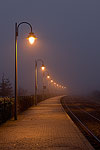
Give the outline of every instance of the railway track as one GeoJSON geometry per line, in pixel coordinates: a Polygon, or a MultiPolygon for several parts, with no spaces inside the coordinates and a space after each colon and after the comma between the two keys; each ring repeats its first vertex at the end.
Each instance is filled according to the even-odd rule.
{"type": "Polygon", "coordinates": [[[61,99],[62,106],[63,106],[65,110],[72,119],[76,124],[82,132],[93,146],[96,150],[100,150],[100,118],[100,114],[98,110],[100,108],[100,107],[99,105],[97,110],[96,108],[97,108],[94,104],[91,109],[91,102],[86,102],[89,104],[87,105],[86,105],[82,102],[85,102],[78,99],[77,101],[77,97],[74,101],[74,98],[70,97],[65,97],[61,99]],[[97,116],[94,115],[96,111],[97,115],[98,114],[97,116]],[[90,104],[90,108],[89,106],[90,104]],[[91,113],[92,111],[92,115],[91,113]],[[98,115],[99,117],[97,117],[98,115]]]}

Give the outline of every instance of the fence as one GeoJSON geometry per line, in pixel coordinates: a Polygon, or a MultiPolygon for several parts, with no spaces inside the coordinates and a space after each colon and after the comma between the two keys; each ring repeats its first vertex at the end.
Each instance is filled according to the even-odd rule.
{"type": "MultiPolygon", "coordinates": [[[[10,98],[6,97],[4,98],[0,98],[0,124],[5,122],[9,119],[14,116],[14,98],[10,98]]],[[[24,111],[33,105],[34,105],[34,96],[19,96],[18,99],[18,106],[17,104],[18,108],[18,114],[24,111]]],[[[43,99],[42,100],[42,95],[37,95],[37,103],[41,102],[43,99]]],[[[50,96],[45,95],[44,98],[45,99],[49,97],[50,96]]]]}

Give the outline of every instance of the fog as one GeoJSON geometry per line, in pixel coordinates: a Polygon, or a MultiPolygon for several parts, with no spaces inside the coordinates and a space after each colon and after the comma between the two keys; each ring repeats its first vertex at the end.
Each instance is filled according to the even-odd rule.
{"type": "MultiPolygon", "coordinates": [[[[0,5],[0,67],[0,80],[3,72],[9,78],[14,86],[14,56],[15,28],[15,22],[19,23],[23,21],[27,21],[33,25],[33,31],[37,37],[36,43],[31,47],[26,39],[26,38],[31,29],[26,25],[21,26],[19,30],[18,43],[18,85],[23,88],[29,91],[29,93],[34,93],[34,61],[39,58],[43,59],[46,66],[53,80],[54,80],[58,83],[63,85],[67,87],[67,91],[76,94],[82,94],[89,93],[94,90],[100,90],[100,1],[88,0],[81,1],[79,0],[25,0],[16,0],[18,1],[11,0],[7,1],[5,0],[1,0],[0,5]]],[[[41,85],[41,72],[39,78],[39,85],[41,85]]],[[[38,63],[38,69],[41,65],[41,63],[38,63]]]]}

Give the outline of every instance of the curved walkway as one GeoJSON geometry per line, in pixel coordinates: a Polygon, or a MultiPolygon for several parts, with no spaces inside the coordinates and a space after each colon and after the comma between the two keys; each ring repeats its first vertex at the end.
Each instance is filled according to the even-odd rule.
{"type": "Polygon", "coordinates": [[[36,107],[32,107],[20,115],[18,116],[18,120],[16,121],[11,120],[7,122],[0,127],[0,150],[93,150],[93,148],[79,130],[70,118],[64,111],[60,103],[60,97],[55,97],[46,100],[42,102],[37,106],[36,107]]]}

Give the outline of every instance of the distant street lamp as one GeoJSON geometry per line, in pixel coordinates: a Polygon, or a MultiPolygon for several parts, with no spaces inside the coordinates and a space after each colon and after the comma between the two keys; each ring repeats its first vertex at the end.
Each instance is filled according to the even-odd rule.
{"type": "Polygon", "coordinates": [[[38,85],[37,80],[37,64],[38,62],[42,62],[41,70],[44,71],[45,71],[44,61],[42,59],[38,59],[36,60],[35,61],[35,105],[37,105],[37,87],[38,87],[37,83],[38,85]]]}
{"type": "Polygon", "coordinates": [[[27,39],[29,40],[30,44],[33,44],[36,38],[36,37],[32,31],[32,27],[30,23],[26,22],[22,22],[18,24],[16,22],[15,24],[15,99],[14,108],[15,106],[14,113],[14,119],[17,120],[17,105],[18,99],[17,101],[18,95],[17,90],[18,92],[18,88],[17,81],[18,83],[17,78],[17,44],[18,30],[20,25],[25,24],[29,25],[31,30],[31,33],[30,31],[29,35],[27,39]]]}
{"type": "Polygon", "coordinates": [[[41,68],[43,72],[45,70],[45,66],[42,64],[41,68]]]}
{"type": "Polygon", "coordinates": [[[53,83],[53,80],[51,78],[51,83],[53,83]]]}
{"type": "Polygon", "coordinates": [[[50,77],[51,76],[47,75],[47,78],[50,79],[50,77]]]}

